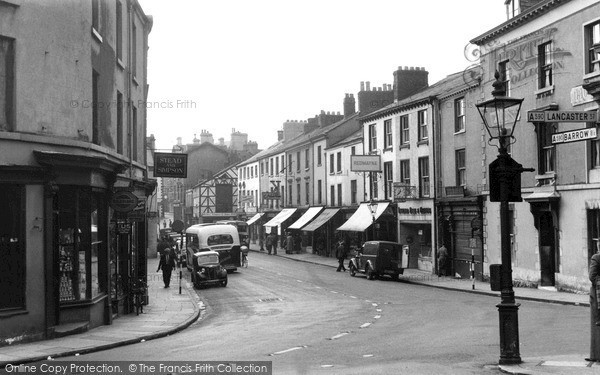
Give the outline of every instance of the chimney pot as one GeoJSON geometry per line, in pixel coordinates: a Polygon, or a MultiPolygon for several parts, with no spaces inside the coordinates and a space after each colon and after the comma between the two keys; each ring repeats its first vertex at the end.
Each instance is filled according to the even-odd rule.
{"type": "Polygon", "coordinates": [[[366,91],[370,91],[370,81],[366,81],[366,91]]]}

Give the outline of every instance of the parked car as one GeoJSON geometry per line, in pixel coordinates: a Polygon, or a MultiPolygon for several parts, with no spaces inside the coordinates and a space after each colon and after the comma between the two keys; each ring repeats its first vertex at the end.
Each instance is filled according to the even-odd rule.
{"type": "Polygon", "coordinates": [[[229,271],[233,272],[239,267],[241,267],[241,246],[237,229],[234,225],[220,224],[207,225],[199,224],[190,226],[186,231],[186,239],[185,243],[186,249],[186,266],[191,272],[193,269],[193,255],[199,252],[208,251],[216,251],[219,256],[219,261],[222,266],[229,271]]]}
{"type": "Polygon", "coordinates": [[[364,273],[367,277],[367,279],[372,280],[377,277],[388,275],[397,280],[401,274],[403,274],[404,269],[408,267],[408,254],[406,250],[403,251],[402,245],[394,242],[384,241],[367,241],[355,257],[351,258],[349,264],[349,272],[352,277],[359,273],[364,273]]]}
{"type": "Polygon", "coordinates": [[[191,275],[191,279],[194,287],[201,288],[206,285],[217,284],[225,287],[228,282],[228,274],[226,269],[219,263],[219,254],[214,251],[200,251],[193,254],[192,257],[193,269],[191,275]]]}

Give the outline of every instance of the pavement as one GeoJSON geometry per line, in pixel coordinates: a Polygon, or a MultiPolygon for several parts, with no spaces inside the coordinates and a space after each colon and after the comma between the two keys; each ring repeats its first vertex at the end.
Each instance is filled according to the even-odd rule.
{"type": "MultiPolygon", "coordinates": [[[[102,326],[80,333],[59,338],[0,347],[0,373],[9,364],[24,364],[48,359],[89,353],[150,340],[173,334],[186,328],[200,318],[204,305],[190,284],[183,280],[180,293],[178,277],[180,272],[174,272],[170,288],[164,288],[161,273],[150,273],[148,279],[149,303],[140,315],[132,314],[121,316],[114,320],[112,325],[102,326]]],[[[550,356],[546,358],[522,358],[523,362],[517,365],[499,365],[498,369],[502,372],[516,374],[600,374],[600,363],[585,361],[586,353],[561,356],[550,356]]],[[[482,294],[500,297],[499,292],[491,291],[489,283],[449,277],[438,277],[427,271],[407,269],[401,277],[401,282],[461,292],[482,294]]],[[[577,306],[589,309],[589,295],[530,288],[514,287],[515,299],[577,306]]],[[[296,261],[310,263],[337,269],[338,261],[334,258],[328,258],[308,253],[294,254],[287,254],[280,249],[277,256],[296,261]]],[[[255,245],[251,245],[251,251],[259,252],[255,245]]],[[[252,255],[249,254],[249,263],[252,268],[252,255]]],[[[150,259],[148,263],[156,264],[156,259],[150,259]]]]}

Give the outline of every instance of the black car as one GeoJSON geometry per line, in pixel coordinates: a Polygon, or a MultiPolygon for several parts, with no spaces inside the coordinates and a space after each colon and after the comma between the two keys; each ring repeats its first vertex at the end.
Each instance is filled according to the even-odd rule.
{"type": "Polygon", "coordinates": [[[397,280],[404,270],[408,265],[408,256],[407,252],[403,250],[402,245],[394,242],[386,241],[367,241],[355,257],[351,258],[349,264],[349,272],[351,276],[355,276],[359,272],[365,274],[369,280],[386,275],[388,275],[397,280]]]}
{"type": "Polygon", "coordinates": [[[203,286],[216,284],[225,287],[228,282],[228,274],[226,269],[219,263],[219,254],[214,251],[201,251],[193,254],[193,267],[191,275],[193,285],[197,288],[202,288],[203,286]]]}

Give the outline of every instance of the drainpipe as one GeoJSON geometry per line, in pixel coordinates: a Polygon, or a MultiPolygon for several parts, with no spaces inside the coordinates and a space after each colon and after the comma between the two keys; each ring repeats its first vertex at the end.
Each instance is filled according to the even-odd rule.
{"type": "Polygon", "coordinates": [[[433,244],[432,248],[433,260],[433,267],[432,272],[437,273],[438,266],[437,257],[439,234],[439,224],[438,219],[439,215],[438,211],[439,207],[437,203],[438,199],[438,183],[442,181],[441,174],[441,162],[440,158],[441,154],[441,136],[440,138],[441,131],[438,131],[437,127],[441,125],[440,100],[436,97],[431,97],[432,117],[432,123],[431,127],[432,131],[433,147],[431,148],[433,161],[434,191],[433,195],[434,201],[434,207],[432,220],[433,230],[433,244]]]}
{"type": "Polygon", "coordinates": [[[133,105],[131,96],[132,88],[132,78],[133,80],[132,71],[132,40],[133,18],[132,19],[133,6],[131,0],[127,0],[128,28],[128,40],[127,75],[127,99],[128,107],[127,114],[129,146],[130,151],[129,158],[129,177],[132,177],[133,173],[133,145],[132,122],[132,105],[133,105]]]}

